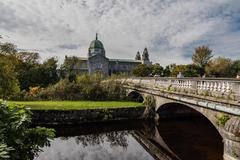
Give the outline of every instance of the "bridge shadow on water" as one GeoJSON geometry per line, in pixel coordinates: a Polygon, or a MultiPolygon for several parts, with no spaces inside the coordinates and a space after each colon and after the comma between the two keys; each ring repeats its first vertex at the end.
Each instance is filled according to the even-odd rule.
{"type": "Polygon", "coordinates": [[[223,160],[223,144],[221,136],[217,130],[209,120],[198,112],[186,106],[178,104],[167,104],[161,107],[158,111],[159,116],[161,117],[158,122],[157,129],[161,136],[164,142],[172,152],[177,155],[180,159],[185,160],[223,160]]]}

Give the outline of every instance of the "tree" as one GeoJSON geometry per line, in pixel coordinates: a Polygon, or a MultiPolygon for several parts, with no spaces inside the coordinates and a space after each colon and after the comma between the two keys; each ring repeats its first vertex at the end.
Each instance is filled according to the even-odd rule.
{"type": "Polygon", "coordinates": [[[159,63],[157,63],[153,65],[152,64],[151,69],[152,75],[163,75],[163,70],[164,70],[162,66],[161,67],[159,63]]]}
{"type": "Polygon", "coordinates": [[[11,43],[0,43],[0,54],[4,54],[7,55],[8,54],[13,55],[17,53],[16,45],[15,45],[11,43]]]}
{"type": "Polygon", "coordinates": [[[195,65],[189,64],[185,65],[176,65],[173,69],[171,73],[172,76],[177,76],[179,73],[180,72],[186,77],[198,77],[199,75],[199,73],[200,67],[199,67],[195,65]]]}
{"type": "Polygon", "coordinates": [[[240,75],[240,60],[236,60],[232,63],[231,68],[231,77],[234,77],[235,78],[237,74],[240,75]]]}
{"type": "Polygon", "coordinates": [[[42,85],[40,86],[48,86],[49,84],[53,84],[57,82],[59,79],[57,72],[57,66],[58,60],[54,57],[52,57],[48,59],[44,62],[43,63],[40,68],[41,68],[42,72],[42,74],[40,78],[42,81],[42,85]]]}
{"type": "Polygon", "coordinates": [[[32,64],[37,64],[39,60],[40,56],[39,57],[39,53],[31,52],[18,52],[16,56],[18,59],[25,63],[32,64]]]}
{"type": "Polygon", "coordinates": [[[3,56],[1,56],[0,59],[0,97],[5,99],[6,98],[9,96],[14,94],[15,93],[19,92],[19,83],[17,79],[16,74],[14,71],[14,67],[10,64],[12,63],[8,63],[7,59],[3,56]]]}
{"type": "Polygon", "coordinates": [[[172,63],[174,64],[167,65],[164,70],[163,73],[165,77],[168,77],[173,76],[172,73],[174,69],[176,66],[176,64],[172,63]]]}
{"type": "Polygon", "coordinates": [[[139,50],[136,55],[135,60],[141,60],[141,56],[139,50]]]}
{"type": "Polygon", "coordinates": [[[30,86],[31,87],[39,86],[44,87],[49,86],[47,85],[55,83],[59,80],[57,72],[57,66],[58,60],[54,57],[52,57],[46,60],[41,64],[40,62],[39,64],[39,55],[38,53],[26,52],[19,52],[21,53],[17,53],[18,63],[16,63],[16,69],[17,77],[20,83],[20,86],[21,90],[28,90],[30,86]]]}
{"type": "Polygon", "coordinates": [[[136,66],[136,68],[134,68],[132,72],[133,74],[134,75],[140,77],[145,77],[150,75],[151,71],[150,67],[148,67],[148,66],[144,64],[139,64],[141,65],[136,66]]]}
{"type": "Polygon", "coordinates": [[[208,63],[213,56],[212,54],[212,50],[209,49],[208,46],[199,46],[201,47],[197,47],[195,50],[195,52],[192,56],[192,60],[194,64],[200,67],[200,75],[202,76],[205,72],[205,68],[208,63]]]}
{"type": "Polygon", "coordinates": [[[219,58],[216,58],[210,61],[206,68],[206,71],[207,75],[217,77],[227,77],[231,76],[231,71],[230,73],[232,63],[231,59],[222,57],[217,57],[219,58]]]}
{"type": "Polygon", "coordinates": [[[77,70],[75,69],[80,68],[81,64],[82,66],[82,62],[83,61],[79,60],[79,58],[75,56],[69,57],[65,56],[64,63],[62,64],[60,69],[61,73],[61,78],[64,78],[68,77],[71,81],[75,80],[75,79],[77,75],[77,70]]]}

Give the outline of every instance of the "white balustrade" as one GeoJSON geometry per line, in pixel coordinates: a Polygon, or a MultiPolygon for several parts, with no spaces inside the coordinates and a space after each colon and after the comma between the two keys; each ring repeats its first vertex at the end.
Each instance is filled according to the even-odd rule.
{"type": "Polygon", "coordinates": [[[167,88],[170,86],[177,88],[190,89],[202,91],[208,91],[221,94],[234,94],[240,96],[240,80],[232,79],[196,79],[184,78],[180,79],[174,78],[128,78],[123,81],[125,82],[133,84],[137,84],[141,86],[150,87],[154,87],[167,88]]]}

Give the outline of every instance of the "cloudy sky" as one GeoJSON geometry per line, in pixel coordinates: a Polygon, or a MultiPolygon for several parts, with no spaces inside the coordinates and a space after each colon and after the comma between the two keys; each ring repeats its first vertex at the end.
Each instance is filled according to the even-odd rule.
{"type": "Polygon", "coordinates": [[[26,50],[39,52],[43,59],[53,56],[57,56],[62,61],[65,55],[75,55],[83,57],[87,57],[87,51],[90,43],[95,37],[95,33],[99,32],[99,39],[103,42],[108,58],[122,58],[129,59],[134,58],[137,51],[143,52],[144,46],[148,48],[151,60],[164,65],[172,63],[190,63],[194,48],[200,45],[207,45],[212,49],[215,56],[223,56],[235,59],[240,59],[240,0],[120,0],[35,0],[0,0],[0,33],[3,37],[2,41],[12,42],[17,45],[19,50],[26,50]]]}

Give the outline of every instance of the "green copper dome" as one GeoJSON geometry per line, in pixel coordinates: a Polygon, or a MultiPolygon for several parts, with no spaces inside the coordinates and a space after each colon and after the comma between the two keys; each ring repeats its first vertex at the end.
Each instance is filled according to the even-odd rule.
{"type": "Polygon", "coordinates": [[[98,40],[97,33],[96,35],[96,39],[91,42],[90,45],[89,49],[96,49],[94,48],[100,49],[104,49],[104,47],[101,41],[98,40]]]}

